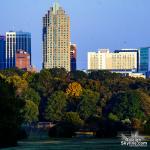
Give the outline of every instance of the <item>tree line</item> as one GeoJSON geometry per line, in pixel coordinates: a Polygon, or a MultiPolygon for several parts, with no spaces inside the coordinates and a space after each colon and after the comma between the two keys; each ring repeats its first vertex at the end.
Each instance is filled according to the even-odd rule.
{"type": "Polygon", "coordinates": [[[72,137],[76,131],[80,130],[95,131],[97,137],[109,137],[116,136],[119,131],[130,131],[137,130],[142,133],[146,134],[150,134],[150,79],[126,77],[116,73],[111,73],[107,71],[92,71],[88,73],[81,71],[68,72],[64,69],[53,68],[55,69],[44,69],[37,73],[33,73],[15,69],[11,69],[0,71],[0,142],[1,140],[0,146],[15,145],[20,136],[20,128],[22,124],[29,124],[40,121],[50,121],[57,125],[49,130],[49,135],[53,137],[72,137]]]}

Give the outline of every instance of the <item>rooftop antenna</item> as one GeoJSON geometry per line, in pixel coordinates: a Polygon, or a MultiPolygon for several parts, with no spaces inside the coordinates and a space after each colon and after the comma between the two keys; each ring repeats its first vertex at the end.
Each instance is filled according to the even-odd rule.
{"type": "Polygon", "coordinates": [[[13,26],[12,29],[13,33],[15,30],[15,26],[13,26]]]}

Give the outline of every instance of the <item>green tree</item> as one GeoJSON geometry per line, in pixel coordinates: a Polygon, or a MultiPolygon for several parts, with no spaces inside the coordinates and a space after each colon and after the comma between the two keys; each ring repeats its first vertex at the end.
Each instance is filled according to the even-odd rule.
{"type": "Polygon", "coordinates": [[[116,73],[112,73],[109,71],[105,71],[99,70],[97,71],[91,71],[88,75],[89,79],[98,80],[102,82],[108,79],[114,80],[112,79],[114,79],[122,77],[121,76],[121,74],[116,73]]]}
{"type": "Polygon", "coordinates": [[[38,107],[34,102],[30,100],[26,100],[25,106],[24,107],[22,111],[24,115],[24,121],[25,123],[29,123],[30,125],[30,123],[38,121],[38,116],[39,114],[38,107]]]}
{"type": "Polygon", "coordinates": [[[43,71],[42,69],[39,75],[39,77],[37,83],[38,83],[37,86],[38,90],[41,94],[42,95],[46,97],[50,95],[52,93],[53,89],[52,80],[52,76],[48,69],[44,69],[43,71]]]}
{"type": "Polygon", "coordinates": [[[111,112],[115,115],[117,115],[120,120],[123,120],[127,118],[132,119],[132,118],[143,119],[144,115],[143,110],[141,106],[140,97],[140,93],[137,91],[128,91],[124,92],[120,92],[114,95],[113,96],[111,100],[108,105],[107,110],[106,108],[107,112],[111,112]]]}
{"type": "Polygon", "coordinates": [[[67,75],[67,70],[66,72],[65,68],[53,68],[48,71],[51,73],[51,74],[53,78],[60,79],[64,79],[62,80],[66,79],[67,75]]]}
{"type": "Polygon", "coordinates": [[[40,97],[38,93],[33,89],[31,88],[26,89],[23,93],[22,96],[22,98],[25,100],[30,100],[34,102],[38,107],[40,103],[40,97]]]}
{"type": "Polygon", "coordinates": [[[17,137],[21,124],[23,120],[23,115],[21,112],[21,110],[24,106],[24,101],[17,96],[16,93],[16,88],[13,82],[8,82],[4,76],[0,75],[0,147],[7,146],[13,146],[17,144],[17,141],[18,137],[17,137]]]}
{"type": "Polygon", "coordinates": [[[64,121],[74,126],[79,127],[83,126],[84,122],[80,117],[78,113],[76,112],[68,112],[66,113],[65,114],[65,115],[63,119],[63,121],[64,121]]]}
{"type": "Polygon", "coordinates": [[[144,134],[149,135],[150,133],[150,119],[148,119],[148,120],[144,125],[144,134]]]}
{"type": "Polygon", "coordinates": [[[52,121],[60,121],[62,118],[63,114],[65,111],[67,103],[66,98],[67,100],[66,94],[62,91],[58,91],[54,92],[48,100],[48,101],[45,113],[46,119],[52,121]]]}
{"type": "Polygon", "coordinates": [[[139,96],[141,104],[141,105],[146,116],[149,117],[150,117],[150,96],[146,93],[140,90],[138,90],[140,97],[139,96]]]}
{"type": "Polygon", "coordinates": [[[17,75],[13,75],[15,76],[11,76],[7,78],[7,82],[13,85],[14,87],[15,89],[16,87],[16,94],[20,96],[22,95],[23,91],[27,89],[28,88],[28,84],[26,80],[23,79],[19,76],[17,75]]]}
{"type": "Polygon", "coordinates": [[[110,121],[118,121],[119,120],[116,114],[115,116],[113,113],[109,113],[108,117],[110,121]]]}
{"type": "Polygon", "coordinates": [[[100,81],[96,80],[94,80],[88,79],[90,80],[85,80],[84,84],[83,82],[81,83],[83,83],[82,86],[83,87],[86,89],[89,89],[93,91],[99,92],[101,87],[100,81]]]}
{"type": "Polygon", "coordinates": [[[84,72],[79,70],[71,72],[70,73],[70,79],[76,81],[78,81],[88,79],[88,75],[84,72]]]}
{"type": "Polygon", "coordinates": [[[81,118],[86,119],[91,116],[94,115],[98,114],[97,113],[97,103],[99,99],[99,93],[95,92],[92,91],[87,89],[88,90],[84,90],[82,95],[81,98],[81,102],[80,102],[78,107],[78,111],[81,117],[81,118]]]}
{"type": "Polygon", "coordinates": [[[82,121],[78,113],[74,112],[69,112],[65,113],[65,114],[61,122],[60,122],[55,126],[49,130],[49,136],[52,137],[63,137],[72,138],[70,137],[75,136],[75,132],[79,130],[83,125],[84,124],[83,119],[82,121]]]}

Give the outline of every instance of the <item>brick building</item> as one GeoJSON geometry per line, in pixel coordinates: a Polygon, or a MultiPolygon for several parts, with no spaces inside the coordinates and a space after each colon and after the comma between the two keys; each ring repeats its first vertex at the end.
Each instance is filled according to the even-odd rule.
{"type": "Polygon", "coordinates": [[[28,70],[29,67],[30,69],[30,54],[27,52],[23,50],[17,50],[16,55],[16,67],[20,69],[28,70]]]}

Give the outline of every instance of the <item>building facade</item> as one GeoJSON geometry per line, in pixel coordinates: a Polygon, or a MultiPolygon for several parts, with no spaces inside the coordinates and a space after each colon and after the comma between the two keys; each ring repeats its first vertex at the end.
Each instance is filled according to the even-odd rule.
{"type": "Polygon", "coordinates": [[[117,50],[113,51],[116,53],[127,52],[133,52],[137,53],[137,70],[135,71],[139,72],[140,68],[140,53],[139,49],[120,49],[122,50],[117,50]]]}
{"type": "Polygon", "coordinates": [[[68,71],[70,71],[70,18],[63,9],[56,1],[54,4],[46,14],[43,18],[43,68],[64,68],[68,71]]]}
{"type": "Polygon", "coordinates": [[[6,68],[14,68],[15,67],[15,63],[16,59],[15,60],[16,52],[16,32],[6,32],[6,49],[5,58],[6,64],[6,68]]]}
{"type": "Polygon", "coordinates": [[[0,36],[0,70],[6,69],[5,68],[5,45],[6,43],[5,36],[0,36]]]}
{"type": "Polygon", "coordinates": [[[20,32],[16,32],[16,50],[18,51],[19,50],[23,50],[29,54],[30,54],[30,66],[31,64],[31,33],[27,32],[18,31],[20,32]]]}
{"type": "Polygon", "coordinates": [[[12,68],[16,67],[16,54],[17,50],[21,50],[20,49],[25,51],[26,52],[30,54],[30,66],[31,64],[31,34],[27,32],[16,32],[10,31],[12,32],[6,32],[6,51],[5,56],[6,68],[12,68]]]}
{"type": "Polygon", "coordinates": [[[145,74],[150,72],[150,47],[143,47],[145,48],[141,48],[139,49],[140,53],[140,64],[139,69],[140,67],[139,72],[140,72],[145,74]]]}
{"type": "Polygon", "coordinates": [[[110,52],[109,49],[101,49],[97,52],[99,53],[93,52],[88,52],[88,70],[107,70],[119,72],[120,71],[128,71],[130,70],[134,72],[137,72],[138,68],[138,56],[137,52],[123,51],[124,50],[120,51],[110,52]]]}
{"type": "Polygon", "coordinates": [[[23,69],[24,70],[28,70],[30,67],[30,54],[27,52],[23,50],[17,50],[16,55],[16,68],[23,69]]]}
{"type": "Polygon", "coordinates": [[[71,44],[70,47],[70,57],[71,65],[70,63],[71,67],[71,71],[76,71],[76,66],[77,68],[76,64],[77,56],[77,48],[76,44],[71,44]]]}

